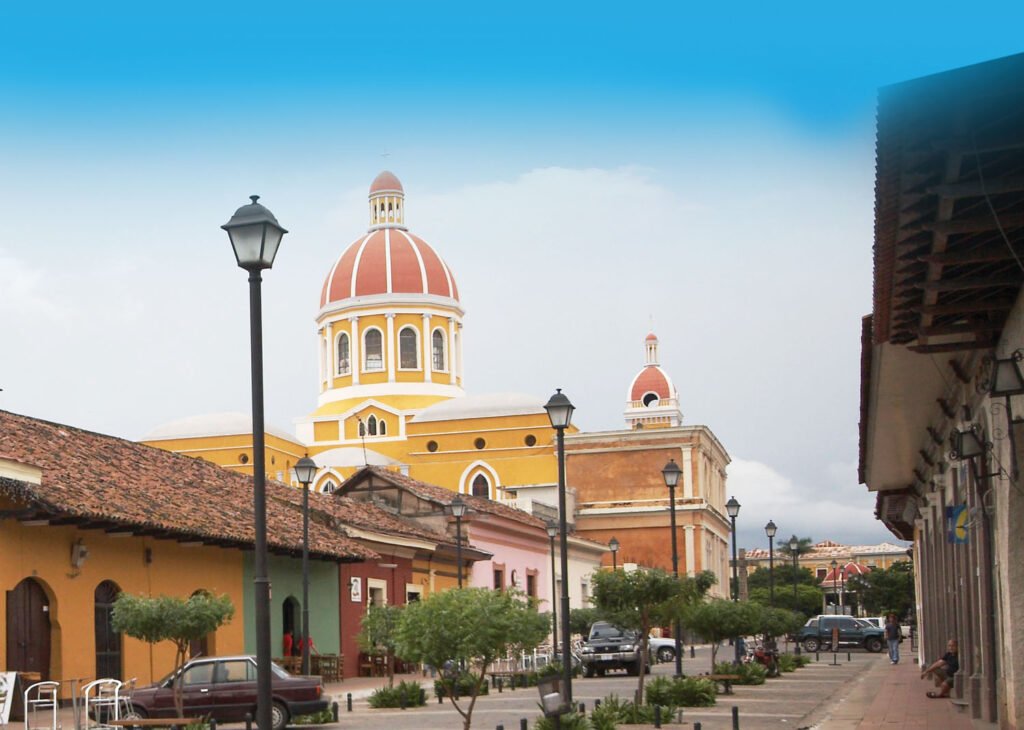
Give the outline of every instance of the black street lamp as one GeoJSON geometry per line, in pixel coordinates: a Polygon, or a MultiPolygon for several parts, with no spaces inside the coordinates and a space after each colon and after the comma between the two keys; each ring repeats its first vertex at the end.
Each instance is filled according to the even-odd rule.
{"type": "Polygon", "coordinates": [[[562,641],[564,655],[563,668],[564,674],[562,700],[567,707],[573,708],[572,687],[571,640],[569,611],[567,521],[565,460],[564,432],[570,425],[574,406],[559,388],[544,406],[551,424],[556,431],[558,462],[558,486],[560,549],[560,560],[562,579],[561,603],[562,641]]]}
{"type": "Polygon", "coordinates": [[[551,522],[547,524],[547,532],[550,542],[551,574],[551,596],[552,618],[552,657],[558,656],[558,622],[557,599],[557,585],[555,555],[555,538],[558,534],[558,524],[551,522]]]}
{"type": "Polygon", "coordinates": [[[309,485],[313,482],[317,469],[315,462],[307,456],[303,456],[296,464],[293,470],[296,478],[302,486],[303,492],[302,508],[303,512],[302,588],[302,628],[303,644],[301,648],[302,662],[302,674],[306,676],[310,675],[310,659],[309,655],[310,643],[309,608],[309,485]]]}
{"type": "Polygon", "coordinates": [[[738,602],[739,596],[738,567],[737,551],[736,518],[741,506],[739,502],[734,497],[730,497],[729,501],[725,505],[731,522],[732,542],[733,580],[734,584],[733,595],[733,600],[738,602]]]}
{"type": "Polygon", "coordinates": [[[457,554],[457,572],[458,588],[463,588],[462,538],[462,532],[461,525],[463,516],[467,513],[468,506],[457,493],[449,505],[450,512],[456,518],[457,540],[456,550],[457,554]]]}
{"type": "MultiPolygon", "coordinates": [[[[672,458],[662,470],[665,485],[669,488],[670,512],[672,557],[673,573],[677,580],[679,576],[678,563],[676,514],[675,490],[682,472],[680,468],[672,458]]],[[[674,640],[675,668],[677,678],[682,676],[681,624],[677,619],[673,627],[674,640]]]]}
{"type": "MultiPolygon", "coordinates": [[[[799,610],[798,605],[798,569],[799,541],[794,534],[788,543],[793,562],[793,611],[799,610]]],[[[802,652],[798,641],[795,645],[794,653],[798,655],[802,652]]]]}
{"type": "Polygon", "coordinates": [[[770,520],[765,527],[765,532],[769,540],[769,590],[770,606],[774,608],[774,578],[773,541],[777,531],[774,521],[770,520]]]}
{"type": "Polygon", "coordinates": [[[614,537],[612,537],[609,543],[609,548],[612,554],[613,562],[613,571],[617,570],[617,552],[619,551],[620,545],[619,541],[614,537]]]}
{"type": "Polygon", "coordinates": [[[272,267],[280,242],[287,231],[280,226],[272,213],[257,202],[260,196],[252,195],[250,204],[240,207],[222,228],[228,232],[238,266],[249,271],[252,414],[253,428],[254,579],[254,591],[257,668],[257,699],[256,718],[258,730],[272,730],[272,684],[270,618],[270,582],[268,572],[265,467],[265,440],[263,386],[261,271],[272,267]]]}
{"type": "MultiPolygon", "coordinates": [[[[835,605],[838,606],[838,589],[837,585],[838,573],[837,569],[839,564],[836,560],[832,560],[831,563],[833,583],[833,590],[835,605]]],[[[838,607],[833,612],[838,615],[838,607]]]]}

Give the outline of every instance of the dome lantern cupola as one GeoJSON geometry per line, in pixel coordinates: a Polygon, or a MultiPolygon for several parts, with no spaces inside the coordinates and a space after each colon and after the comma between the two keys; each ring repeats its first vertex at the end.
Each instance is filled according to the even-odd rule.
{"type": "Polygon", "coordinates": [[[678,394],[671,380],[658,364],[658,338],[652,331],[645,339],[645,365],[632,381],[627,394],[627,404],[625,414],[627,426],[632,429],[677,427],[681,425],[682,414],[679,408],[678,394]]]}
{"type": "Polygon", "coordinates": [[[369,192],[370,230],[374,230],[382,228],[397,228],[405,230],[404,219],[404,190],[401,183],[395,175],[388,171],[383,171],[372,182],[369,192]]]}

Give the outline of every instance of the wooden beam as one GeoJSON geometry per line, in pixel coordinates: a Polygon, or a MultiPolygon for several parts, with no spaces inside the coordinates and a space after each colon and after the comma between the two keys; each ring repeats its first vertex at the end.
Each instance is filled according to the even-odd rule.
{"type": "Polygon", "coordinates": [[[976,312],[992,312],[1009,311],[1013,305],[1013,300],[1005,299],[994,299],[981,301],[973,300],[957,303],[951,303],[924,305],[911,302],[905,302],[902,308],[933,315],[947,315],[964,314],[976,312]]]}
{"type": "Polygon", "coordinates": [[[1012,192],[1024,191],[1024,176],[1021,175],[987,178],[983,187],[980,180],[932,185],[926,188],[927,193],[951,198],[974,197],[981,196],[987,193],[991,195],[1012,192]]]}
{"type": "Polygon", "coordinates": [[[1024,260],[1024,242],[1012,250],[1004,243],[979,246],[969,250],[950,250],[940,253],[928,253],[917,257],[918,261],[944,265],[993,262],[1008,260],[1015,260],[1014,252],[1020,260],[1024,260]]]}
{"type": "Polygon", "coordinates": [[[919,335],[926,337],[944,335],[980,333],[990,333],[999,332],[1003,329],[1005,322],[972,322],[952,324],[923,326],[919,330],[919,335]]]}
{"type": "Polygon", "coordinates": [[[1020,287],[1024,280],[1024,272],[1015,274],[998,276],[953,278],[922,283],[916,287],[926,291],[940,292],[945,291],[959,291],[963,290],[1012,286],[1020,287]]]}
{"type": "Polygon", "coordinates": [[[1004,229],[1024,227],[1024,213],[1004,213],[999,213],[998,226],[996,219],[990,213],[981,216],[970,218],[956,218],[948,220],[916,222],[905,225],[901,230],[910,232],[927,231],[946,234],[965,233],[980,231],[995,230],[1000,226],[1004,229]]]}
{"type": "Polygon", "coordinates": [[[988,349],[992,347],[992,342],[956,342],[950,343],[921,345],[909,346],[908,349],[914,352],[924,354],[954,352],[959,351],[988,349]]]}

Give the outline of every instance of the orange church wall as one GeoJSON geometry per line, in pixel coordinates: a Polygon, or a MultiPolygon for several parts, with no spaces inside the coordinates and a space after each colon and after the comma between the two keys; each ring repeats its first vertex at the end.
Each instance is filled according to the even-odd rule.
{"type": "MultiPolygon", "coordinates": [[[[212,637],[211,653],[239,653],[243,652],[242,552],[206,546],[188,548],[175,542],[136,537],[112,537],[99,530],[80,530],[70,526],[24,526],[11,520],[0,522],[0,583],[5,593],[5,603],[0,615],[0,660],[6,665],[7,613],[6,594],[28,577],[37,580],[48,597],[51,628],[50,679],[95,678],[96,668],[95,651],[94,596],[97,585],[106,580],[112,581],[124,592],[154,596],[162,594],[186,597],[198,590],[229,595],[237,610],[233,619],[212,637]],[[89,554],[77,571],[70,565],[71,546],[80,538],[89,554]],[[145,549],[151,549],[151,562],[146,562],[145,549]]],[[[153,646],[125,636],[122,648],[122,678],[137,677],[142,684],[158,679],[173,668],[174,648],[168,641],[153,646]]],[[[62,685],[62,693],[69,697],[68,685],[62,685]]],[[[0,508],[18,507],[12,504],[0,504],[0,508]]]]}

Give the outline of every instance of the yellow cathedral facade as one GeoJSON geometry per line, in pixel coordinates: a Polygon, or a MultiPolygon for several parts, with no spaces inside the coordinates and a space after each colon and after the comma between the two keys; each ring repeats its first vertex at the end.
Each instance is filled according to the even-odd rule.
{"type": "MultiPolygon", "coordinates": [[[[557,457],[543,399],[515,393],[467,394],[463,389],[463,310],[454,274],[434,248],[406,227],[405,190],[396,176],[384,171],[373,180],[368,195],[369,228],[334,261],[323,282],[316,321],[319,388],[315,410],[296,420],[295,434],[272,428],[267,429],[266,460],[268,476],[297,486],[290,468],[307,452],[320,467],[311,489],[329,493],[364,465],[381,466],[454,491],[492,499],[539,514],[548,514],[557,501],[557,457]]],[[[583,434],[574,426],[567,432],[569,517],[581,535],[606,542],[614,535],[621,546],[620,562],[670,568],[669,539],[651,539],[669,525],[667,489],[658,483],[661,465],[673,459],[685,469],[686,493],[677,495],[677,513],[687,538],[680,541],[681,564],[687,573],[708,569],[720,576],[715,593],[726,594],[728,523],[725,513],[725,469],[730,457],[707,426],[683,426],[676,389],[658,362],[658,339],[652,332],[644,341],[645,363],[627,389],[624,430],[583,434]]],[[[155,428],[143,442],[251,474],[252,452],[251,421],[246,414],[216,414],[183,419],[155,428]]]]}

